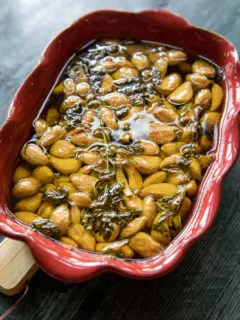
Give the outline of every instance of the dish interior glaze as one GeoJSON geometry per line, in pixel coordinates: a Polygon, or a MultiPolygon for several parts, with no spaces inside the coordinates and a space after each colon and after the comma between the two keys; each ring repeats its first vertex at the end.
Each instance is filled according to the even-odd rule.
{"type": "Polygon", "coordinates": [[[193,56],[181,49],[146,41],[139,42],[132,40],[103,39],[90,43],[71,58],[59,77],[58,81],[33,124],[33,134],[29,141],[22,147],[13,177],[12,204],[15,217],[46,235],[74,248],[98,252],[124,258],[147,258],[158,254],[182,229],[191,209],[193,200],[206,169],[214,159],[214,152],[217,139],[217,126],[220,119],[223,96],[222,86],[223,74],[221,68],[203,57],[193,56]]]}

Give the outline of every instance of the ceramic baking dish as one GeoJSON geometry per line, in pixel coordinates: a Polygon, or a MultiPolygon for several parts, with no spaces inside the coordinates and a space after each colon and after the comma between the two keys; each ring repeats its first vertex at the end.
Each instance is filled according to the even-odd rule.
{"type": "Polygon", "coordinates": [[[125,276],[144,279],[162,276],[174,269],[182,260],[191,244],[203,235],[211,226],[216,216],[221,196],[221,185],[223,178],[233,164],[238,154],[239,148],[239,129],[240,91],[240,65],[237,52],[233,45],[227,40],[219,35],[193,26],[177,14],[163,10],[152,10],[135,13],[131,12],[105,10],[91,13],[79,19],[61,33],[48,45],[36,67],[20,87],[13,100],[9,110],[8,117],[0,132],[0,150],[1,154],[0,169],[1,178],[0,195],[0,233],[13,238],[26,242],[29,246],[35,259],[43,270],[52,276],[65,281],[74,282],[84,281],[104,272],[114,272],[125,276]],[[221,66],[225,74],[223,85],[225,93],[225,98],[222,117],[219,127],[218,143],[216,147],[216,159],[208,169],[201,184],[190,216],[184,228],[165,250],[153,258],[140,260],[125,260],[108,256],[68,248],[62,244],[55,242],[36,231],[14,219],[8,207],[11,187],[11,179],[18,153],[21,147],[30,135],[32,123],[44,101],[50,92],[61,70],[71,56],[80,48],[91,40],[105,36],[126,38],[133,37],[139,39],[162,42],[182,48],[191,53],[203,55],[221,66]]]}

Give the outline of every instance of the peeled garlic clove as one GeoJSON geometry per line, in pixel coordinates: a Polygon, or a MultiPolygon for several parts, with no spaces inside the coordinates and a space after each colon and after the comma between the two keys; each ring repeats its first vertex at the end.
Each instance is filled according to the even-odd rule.
{"type": "Polygon", "coordinates": [[[101,119],[102,119],[106,126],[114,130],[117,130],[118,126],[118,124],[115,113],[109,108],[108,108],[104,107],[106,108],[101,108],[101,119]]]}
{"type": "Polygon", "coordinates": [[[201,167],[198,160],[196,159],[195,159],[191,161],[189,169],[190,169],[190,175],[193,180],[200,180],[201,178],[201,167]]]}
{"type": "Polygon", "coordinates": [[[27,167],[23,166],[18,166],[15,170],[13,177],[13,180],[14,184],[18,183],[20,180],[31,176],[31,172],[27,167]]]}
{"type": "Polygon", "coordinates": [[[19,200],[15,205],[14,208],[15,211],[35,212],[37,211],[41,204],[42,198],[42,193],[41,193],[36,194],[36,195],[19,200]]]}
{"type": "Polygon", "coordinates": [[[90,232],[89,232],[80,224],[76,224],[71,226],[70,227],[68,230],[68,237],[77,243],[78,247],[78,248],[83,249],[89,251],[94,251],[96,242],[94,237],[92,236],[90,232]]]}
{"type": "Polygon", "coordinates": [[[150,174],[155,172],[159,170],[160,166],[161,159],[159,157],[155,156],[132,156],[130,160],[134,167],[141,173],[146,174],[150,174]]]}
{"type": "Polygon", "coordinates": [[[81,216],[81,212],[77,205],[72,205],[70,211],[71,223],[74,224],[79,224],[80,222],[81,216]]]}
{"type": "Polygon", "coordinates": [[[156,67],[159,71],[161,75],[162,79],[164,78],[167,72],[168,66],[168,59],[165,57],[161,57],[154,63],[155,69],[156,67]]]}
{"type": "Polygon", "coordinates": [[[102,94],[106,94],[110,91],[111,91],[113,85],[113,81],[112,77],[108,74],[105,74],[103,78],[101,86],[100,91],[102,94]]]}
{"type": "Polygon", "coordinates": [[[51,217],[53,210],[54,212],[54,206],[48,202],[43,202],[39,208],[37,212],[37,214],[43,218],[47,219],[51,217]]]}
{"type": "Polygon", "coordinates": [[[79,157],[80,160],[87,165],[97,165],[101,158],[100,153],[96,151],[87,151],[82,153],[81,153],[79,157]]]}
{"type": "Polygon", "coordinates": [[[52,144],[56,141],[64,137],[64,136],[67,132],[66,131],[62,126],[57,125],[53,127],[49,127],[43,134],[38,141],[38,145],[43,146],[48,146],[52,144]]]}
{"type": "Polygon", "coordinates": [[[65,235],[67,232],[68,228],[70,224],[70,213],[68,208],[67,205],[63,204],[64,205],[59,205],[59,206],[55,208],[50,218],[50,219],[58,228],[60,232],[60,235],[65,235]]]}
{"type": "Polygon", "coordinates": [[[178,50],[177,50],[171,49],[173,50],[168,50],[167,53],[168,64],[171,66],[176,65],[186,60],[187,60],[187,55],[184,51],[178,50]]]}
{"type": "Polygon", "coordinates": [[[179,87],[182,82],[182,80],[181,76],[177,73],[174,73],[170,74],[163,79],[160,85],[157,89],[159,92],[160,93],[166,96],[168,95],[179,87]]]}
{"type": "Polygon", "coordinates": [[[47,166],[39,166],[35,168],[32,173],[32,176],[37,179],[43,184],[46,184],[51,183],[54,177],[54,175],[51,169],[47,166]]]}
{"type": "Polygon", "coordinates": [[[112,92],[114,93],[110,93],[102,97],[102,100],[108,104],[113,107],[118,107],[124,104],[131,104],[131,102],[127,96],[128,95],[122,94],[124,93],[112,92]]]}
{"type": "Polygon", "coordinates": [[[177,163],[182,157],[180,154],[174,154],[165,158],[161,161],[160,166],[162,168],[168,167],[177,163]]]}
{"type": "Polygon", "coordinates": [[[126,195],[124,198],[125,203],[128,209],[134,211],[138,211],[142,210],[142,199],[136,195],[134,194],[129,194],[131,195],[126,195]]]}
{"type": "Polygon", "coordinates": [[[65,175],[68,175],[74,173],[78,171],[81,165],[81,164],[80,160],[74,158],[70,158],[66,159],[58,158],[51,156],[50,155],[49,159],[52,166],[58,171],[65,175]]]}
{"type": "Polygon", "coordinates": [[[40,118],[38,119],[34,122],[34,128],[37,135],[42,135],[47,129],[49,125],[48,124],[46,121],[40,118]]]}
{"type": "Polygon", "coordinates": [[[141,257],[146,258],[148,258],[154,256],[160,252],[162,250],[163,246],[161,245],[152,238],[149,234],[143,232],[139,232],[131,238],[129,242],[129,245],[131,249],[138,253],[141,257]]]}
{"type": "Polygon", "coordinates": [[[175,185],[183,184],[189,181],[190,180],[187,174],[184,174],[183,172],[181,173],[171,173],[168,175],[167,182],[175,185]]]}
{"type": "Polygon", "coordinates": [[[145,224],[148,229],[150,229],[152,226],[153,221],[157,213],[157,206],[155,201],[153,197],[151,196],[146,196],[143,201],[143,206],[142,217],[143,215],[146,219],[146,223],[145,224]]]}
{"type": "Polygon", "coordinates": [[[98,179],[95,177],[89,175],[77,173],[71,175],[71,180],[72,182],[78,190],[89,194],[92,197],[94,197],[95,183],[96,183],[98,179]]]}
{"type": "Polygon", "coordinates": [[[209,79],[204,75],[202,75],[197,73],[194,73],[186,75],[186,81],[190,81],[192,84],[194,88],[199,89],[204,89],[208,87],[210,83],[209,79]]]}
{"type": "Polygon", "coordinates": [[[198,91],[194,99],[194,105],[199,105],[205,108],[208,108],[210,104],[212,96],[210,90],[208,89],[203,89],[198,91]]]}
{"type": "Polygon", "coordinates": [[[77,243],[73,240],[67,237],[60,237],[59,240],[61,242],[64,244],[73,248],[78,248],[78,247],[77,243]]]}
{"type": "Polygon", "coordinates": [[[112,74],[113,79],[115,80],[123,78],[129,78],[138,77],[138,72],[135,68],[127,67],[122,67],[112,74]]]}
{"type": "Polygon", "coordinates": [[[159,107],[155,107],[153,111],[153,114],[155,117],[156,118],[162,122],[169,123],[175,122],[178,118],[179,117],[177,112],[176,112],[170,108],[166,108],[165,106],[157,106],[159,107]]]}
{"type": "Polygon", "coordinates": [[[27,224],[31,225],[36,219],[40,219],[41,217],[36,214],[32,212],[25,212],[19,211],[21,212],[15,212],[14,214],[18,219],[27,224]]]}
{"type": "Polygon", "coordinates": [[[165,144],[165,143],[173,141],[176,137],[176,128],[173,126],[164,125],[156,122],[152,122],[151,124],[150,122],[149,139],[157,143],[158,144],[165,144]]]}
{"type": "Polygon", "coordinates": [[[142,177],[131,163],[127,163],[124,167],[128,176],[128,184],[130,189],[140,189],[142,186],[142,177]]]}
{"type": "Polygon", "coordinates": [[[150,66],[149,63],[147,56],[139,52],[135,52],[137,53],[134,53],[132,58],[131,61],[133,65],[137,68],[137,70],[141,71],[142,70],[149,67],[150,66]]]}
{"type": "Polygon", "coordinates": [[[49,161],[47,156],[40,147],[35,144],[31,143],[29,143],[22,148],[21,153],[22,158],[26,161],[32,165],[44,165],[48,164],[49,161]]]}
{"type": "Polygon", "coordinates": [[[160,149],[158,145],[155,142],[147,140],[140,140],[136,143],[139,143],[140,147],[144,150],[141,153],[141,154],[149,156],[155,156],[159,154],[160,153],[160,149]]]}
{"type": "Polygon", "coordinates": [[[204,129],[205,130],[209,132],[213,131],[215,127],[218,123],[220,119],[220,113],[216,112],[206,112],[201,119],[202,126],[204,129]]]}
{"type": "Polygon", "coordinates": [[[157,183],[159,184],[148,185],[148,186],[143,188],[140,193],[142,197],[145,197],[149,195],[156,196],[167,196],[171,197],[176,195],[177,191],[177,186],[169,183],[157,183]]]}
{"type": "Polygon", "coordinates": [[[187,215],[189,212],[191,208],[191,201],[188,197],[184,197],[184,198],[178,213],[180,216],[182,220],[182,221],[186,220],[187,215]]]}
{"type": "Polygon", "coordinates": [[[46,116],[46,122],[47,122],[49,126],[51,126],[55,125],[58,121],[60,117],[60,116],[59,112],[54,108],[52,107],[48,109],[46,116]]]}
{"type": "Polygon", "coordinates": [[[186,194],[189,196],[194,196],[197,192],[198,186],[195,180],[191,180],[186,186],[186,194]]]}
{"type": "Polygon", "coordinates": [[[187,81],[182,84],[174,91],[168,96],[168,100],[170,103],[177,104],[183,104],[188,102],[192,99],[193,95],[193,91],[191,82],[187,81]]]}
{"type": "Polygon", "coordinates": [[[152,184],[155,184],[163,182],[167,179],[167,173],[163,171],[160,171],[156,172],[149,176],[144,180],[143,187],[145,187],[152,184]]]}
{"type": "Polygon", "coordinates": [[[198,60],[194,62],[192,66],[192,69],[194,73],[198,73],[202,75],[204,75],[208,77],[215,77],[216,73],[214,66],[207,62],[203,60],[198,60]]]}
{"type": "Polygon", "coordinates": [[[71,158],[73,155],[74,149],[75,151],[75,146],[71,143],[69,141],[63,140],[58,140],[52,145],[49,152],[52,156],[60,158],[71,158]]]}
{"type": "Polygon", "coordinates": [[[218,84],[214,83],[211,93],[212,93],[212,100],[210,110],[213,111],[217,110],[221,105],[223,100],[223,91],[221,87],[218,84]]]}
{"type": "Polygon", "coordinates": [[[167,156],[169,156],[180,152],[181,147],[184,145],[184,142],[169,142],[171,143],[167,143],[162,146],[161,149],[167,156]]]}
{"type": "Polygon", "coordinates": [[[13,196],[18,198],[22,198],[31,196],[39,192],[41,185],[40,181],[32,177],[28,177],[28,178],[21,179],[16,185],[14,185],[12,192],[13,196]]]}
{"type": "Polygon", "coordinates": [[[68,197],[71,202],[72,200],[73,204],[75,204],[81,208],[88,208],[91,203],[91,198],[87,194],[83,192],[78,191],[76,192],[70,192],[68,197]]]}
{"type": "Polygon", "coordinates": [[[95,118],[96,114],[96,112],[92,110],[86,110],[82,116],[82,122],[93,122],[95,118]]]}
{"type": "Polygon", "coordinates": [[[82,102],[82,100],[79,96],[75,95],[71,95],[73,96],[70,96],[66,99],[64,101],[60,107],[60,111],[61,113],[65,113],[68,109],[70,109],[78,105],[82,102]]]}
{"type": "Polygon", "coordinates": [[[99,138],[98,138],[86,133],[79,133],[71,136],[71,142],[76,145],[79,146],[87,146],[93,143],[98,142],[102,142],[103,140],[99,138]]]}
{"type": "Polygon", "coordinates": [[[133,235],[143,229],[145,225],[146,221],[147,220],[145,216],[140,217],[136,218],[125,226],[122,230],[120,234],[119,239],[122,239],[127,238],[133,235]]]}

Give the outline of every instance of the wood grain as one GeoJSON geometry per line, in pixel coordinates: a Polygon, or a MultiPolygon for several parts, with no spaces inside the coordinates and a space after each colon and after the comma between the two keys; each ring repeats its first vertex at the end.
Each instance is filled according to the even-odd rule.
{"type": "MultiPolygon", "coordinates": [[[[21,305],[8,319],[29,320],[61,319],[122,320],[134,319],[163,320],[240,320],[240,184],[239,180],[240,172],[240,159],[224,181],[221,204],[216,222],[213,228],[206,237],[192,247],[188,255],[179,268],[165,278],[144,282],[131,280],[112,275],[104,275],[86,283],[75,285],[61,283],[40,272],[31,280],[29,292],[21,305]]],[[[240,11],[239,0],[197,0],[193,1],[185,0],[121,0],[87,1],[65,0],[21,0],[5,1],[1,0],[0,5],[0,102],[1,124],[7,113],[8,106],[17,88],[38,61],[41,52],[54,35],[64,28],[79,16],[89,11],[104,8],[110,8],[132,10],[142,10],[148,8],[167,8],[180,13],[193,23],[220,33],[229,38],[240,50],[240,21],[239,17],[240,11]]],[[[16,298],[11,298],[0,295],[0,314],[14,302],[16,298]]]]}
{"type": "Polygon", "coordinates": [[[11,296],[16,294],[20,292],[24,288],[26,281],[32,278],[32,277],[38,269],[38,267],[34,260],[28,247],[22,242],[21,242],[6,238],[0,244],[0,291],[7,295],[11,296]]]}

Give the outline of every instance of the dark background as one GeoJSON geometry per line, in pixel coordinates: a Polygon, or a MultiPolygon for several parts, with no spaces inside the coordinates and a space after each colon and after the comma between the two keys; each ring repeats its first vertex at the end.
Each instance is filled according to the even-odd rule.
{"type": "MultiPolygon", "coordinates": [[[[117,320],[124,319],[198,320],[240,320],[240,170],[240,160],[236,164],[224,181],[221,204],[216,222],[210,233],[202,240],[193,246],[184,261],[178,269],[164,278],[145,282],[126,279],[112,275],[103,275],[87,283],[75,285],[64,284],[52,279],[40,271],[35,275],[30,284],[30,290],[19,307],[8,319],[40,320],[45,319],[81,319],[104,320],[113,319],[117,320]]],[[[80,16],[93,10],[107,8],[133,10],[137,11],[149,8],[167,8],[184,15],[190,22],[221,34],[229,39],[240,49],[240,0],[147,0],[108,0],[0,0],[0,122],[2,125],[7,113],[8,107],[17,88],[36,64],[42,51],[49,41],[59,32],[80,16]]],[[[17,299],[6,297],[0,294],[0,315],[17,299]]]]}

